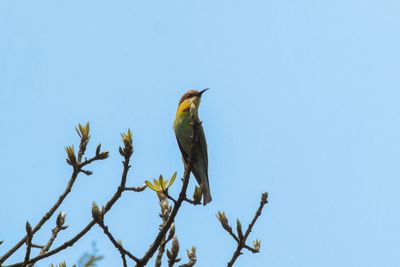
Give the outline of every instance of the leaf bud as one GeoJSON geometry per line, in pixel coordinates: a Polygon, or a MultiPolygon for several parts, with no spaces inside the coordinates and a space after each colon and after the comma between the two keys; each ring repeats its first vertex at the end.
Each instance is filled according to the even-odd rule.
{"type": "Polygon", "coordinates": [[[60,212],[57,217],[56,221],[56,225],[59,229],[60,228],[64,225],[65,221],[66,213],[64,212],[60,212]]]}

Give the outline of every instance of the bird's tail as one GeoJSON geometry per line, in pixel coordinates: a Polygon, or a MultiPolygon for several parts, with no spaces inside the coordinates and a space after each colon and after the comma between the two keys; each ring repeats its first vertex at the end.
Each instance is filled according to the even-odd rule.
{"type": "Polygon", "coordinates": [[[208,177],[207,177],[206,181],[203,182],[201,186],[202,187],[203,199],[203,204],[204,206],[210,202],[212,201],[212,199],[209,186],[208,177]]]}
{"type": "Polygon", "coordinates": [[[196,168],[196,164],[193,169],[192,167],[192,172],[196,179],[202,190],[203,200],[203,205],[205,205],[213,200],[211,196],[209,183],[208,174],[206,173],[200,173],[198,168],[196,168]]]}

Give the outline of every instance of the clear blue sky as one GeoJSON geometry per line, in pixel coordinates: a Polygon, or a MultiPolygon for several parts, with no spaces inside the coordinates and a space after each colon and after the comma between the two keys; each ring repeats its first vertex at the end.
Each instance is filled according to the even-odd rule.
{"type": "MultiPolygon", "coordinates": [[[[224,266],[234,250],[233,240],[221,229],[215,215],[218,210],[225,210],[232,222],[239,216],[246,225],[258,205],[260,192],[270,192],[270,202],[251,236],[262,240],[262,252],[257,255],[244,254],[236,266],[395,266],[399,263],[400,217],[400,90],[400,1],[347,1],[176,1],[157,1],[4,1],[0,2],[0,182],[0,240],[4,240],[0,254],[21,237],[26,219],[35,224],[64,188],[71,170],[65,163],[64,146],[79,143],[74,128],[77,123],[90,121],[92,127],[91,152],[100,141],[111,154],[109,160],[92,165],[93,177],[80,176],[72,193],[60,210],[67,211],[69,229],[61,234],[57,244],[73,235],[89,220],[92,200],[102,204],[112,195],[119,181],[122,160],[118,153],[121,132],[130,127],[134,134],[135,150],[128,185],[141,185],[144,180],[163,174],[170,175],[176,170],[182,175],[181,159],[172,129],[172,124],[179,97],[189,88],[212,88],[204,96],[200,112],[209,144],[209,175],[214,201],[204,208],[185,206],[177,218],[177,231],[182,250],[195,245],[198,249],[198,266],[224,266]]],[[[154,193],[147,191],[141,194],[126,194],[107,216],[106,221],[115,236],[139,256],[146,250],[158,227],[158,205],[154,193]]],[[[99,251],[107,257],[99,266],[120,266],[120,256],[97,227],[71,249],[53,258],[52,263],[65,259],[70,265],[96,241],[99,251]]],[[[37,237],[37,243],[47,240],[53,221],[37,237]]],[[[44,261],[36,266],[48,266],[49,261],[44,261]]]]}

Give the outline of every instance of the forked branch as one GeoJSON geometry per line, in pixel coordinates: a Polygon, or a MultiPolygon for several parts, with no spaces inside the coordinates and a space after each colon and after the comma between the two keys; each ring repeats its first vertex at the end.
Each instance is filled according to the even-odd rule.
{"type": "Polygon", "coordinates": [[[237,224],[236,231],[237,229],[237,234],[234,233],[232,229],[224,212],[218,212],[217,216],[222,226],[232,237],[237,243],[237,247],[232,257],[228,263],[226,267],[232,267],[236,261],[238,257],[242,254],[242,249],[246,249],[254,253],[259,253],[261,241],[259,240],[255,240],[252,247],[246,244],[248,238],[257,220],[260,216],[264,207],[268,202],[268,193],[266,192],[262,194],[260,204],[251,222],[248,226],[245,233],[243,234],[242,226],[239,220],[237,220],[237,224]]]}

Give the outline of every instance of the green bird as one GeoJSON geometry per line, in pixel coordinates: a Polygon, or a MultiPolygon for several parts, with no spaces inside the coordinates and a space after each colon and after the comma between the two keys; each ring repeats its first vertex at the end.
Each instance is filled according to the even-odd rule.
{"type": "MultiPolygon", "coordinates": [[[[184,94],[180,99],[173,127],[175,132],[176,138],[185,164],[187,164],[190,156],[192,144],[192,140],[191,138],[193,130],[192,123],[191,107],[194,108],[196,113],[198,112],[202,94],[209,89],[208,88],[200,91],[194,90],[190,90],[184,94]]],[[[194,150],[192,172],[201,188],[203,197],[203,206],[212,201],[210,191],[208,173],[208,159],[206,139],[202,125],[195,128],[197,132],[195,134],[198,140],[195,145],[194,150]]]]}

